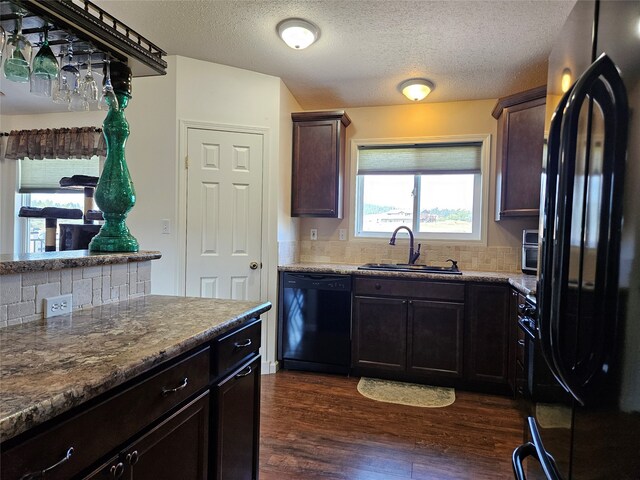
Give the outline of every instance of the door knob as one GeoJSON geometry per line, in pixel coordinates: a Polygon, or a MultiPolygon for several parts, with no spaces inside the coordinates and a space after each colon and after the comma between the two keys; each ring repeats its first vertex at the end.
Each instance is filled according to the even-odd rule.
{"type": "Polygon", "coordinates": [[[258,267],[258,263],[256,262],[251,262],[249,266],[251,268],[249,269],[256,270],[258,267]]]}

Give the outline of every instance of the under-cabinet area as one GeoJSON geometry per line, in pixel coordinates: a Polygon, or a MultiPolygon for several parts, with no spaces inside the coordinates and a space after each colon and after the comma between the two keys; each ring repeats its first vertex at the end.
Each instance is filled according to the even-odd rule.
{"type": "Polygon", "coordinates": [[[319,370],[352,375],[459,388],[467,390],[510,395],[515,394],[516,382],[515,378],[517,350],[517,319],[512,316],[511,292],[514,288],[523,298],[534,295],[535,277],[517,274],[501,274],[481,272],[465,272],[461,275],[431,274],[408,272],[384,274],[379,271],[361,270],[349,265],[336,265],[323,268],[310,263],[281,267],[280,287],[282,300],[291,287],[289,279],[298,277],[321,286],[328,282],[335,286],[338,278],[342,296],[346,296],[344,290],[350,285],[350,305],[345,301],[314,302],[302,297],[281,302],[279,313],[279,338],[286,340],[286,348],[281,348],[280,357],[284,369],[319,371],[307,365],[313,364],[315,350],[319,351],[318,358],[326,365],[332,361],[326,357],[332,353],[325,348],[314,347],[315,343],[322,344],[324,338],[338,338],[350,344],[349,368],[344,370],[328,369],[319,370]],[[309,362],[300,364],[289,360],[286,353],[297,349],[307,352],[309,362]],[[291,326],[291,311],[295,311],[295,326],[291,326]],[[338,317],[345,325],[340,327],[334,324],[338,317]],[[330,312],[331,321],[321,319],[330,312]],[[350,335],[347,329],[347,321],[350,325],[350,335]]]}
{"type": "Polygon", "coordinates": [[[55,318],[0,329],[3,377],[0,428],[2,434],[0,478],[8,480],[30,478],[65,479],[90,479],[113,478],[159,479],[258,478],[261,314],[270,309],[270,304],[180,297],[148,296],[55,318]]]}

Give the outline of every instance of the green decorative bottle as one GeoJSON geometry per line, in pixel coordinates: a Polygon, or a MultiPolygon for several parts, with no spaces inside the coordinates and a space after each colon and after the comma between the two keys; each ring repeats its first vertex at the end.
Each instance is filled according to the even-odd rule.
{"type": "Polygon", "coordinates": [[[130,232],[125,222],[128,214],[135,204],[136,198],[134,186],[125,160],[125,144],[130,132],[124,112],[131,97],[131,71],[126,65],[119,62],[111,62],[110,69],[110,78],[113,90],[106,98],[109,109],[103,125],[103,134],[106,140],[107,154],[103,170],[98,182],[95,193],[95,201],[102,212],[105,222],[100,231],[92,240],[89,245],[89,251],[94,252],[136,252],[140,249],[138,242],[130,232]]]}

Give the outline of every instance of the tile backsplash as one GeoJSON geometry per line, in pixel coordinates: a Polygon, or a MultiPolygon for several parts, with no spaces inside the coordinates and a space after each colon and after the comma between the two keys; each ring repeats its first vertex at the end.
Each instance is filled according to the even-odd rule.
{"type": "MultiPolygon", "coordinates": [[[[395,246],[391,246],[382,241],[378,243],[363,241],[316,241],[304,240],[297,243],[300,257],[285,261],[280,257],[280,264],[292,263],[296,261],[303,262],[356,264],[373,263],[405,263],[408,259],[408,242],[400,242],[395,246]]],[[[521,248],[453,245],[423,245],[421,256],[416,263],[427,264],[444,265],[448,258],[456,260],[461,269],[480,271],[517,273],[521,271],[521,248]]],[[[287,247],[295,251],[294,247],[287,247]]]]}
{"type": "Polygon", "coordinates": [[[72,293],[74,310],[93,307],[108,303],[116,302],[149,294],[151,289],[151,261],[142,261],[100,266],[79,267],[48,271],[19,273],[0,276],[0,327],[42,319],[43,298],[72,293]]]}

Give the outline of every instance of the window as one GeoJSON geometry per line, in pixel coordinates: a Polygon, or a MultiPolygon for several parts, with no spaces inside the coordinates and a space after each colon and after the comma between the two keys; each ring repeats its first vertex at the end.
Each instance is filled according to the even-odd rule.
{"type": "Polygon", "coordinates": [[[360,141],[357,147],[356,196],[355,212],[357,237],[386,237],[398,227],[404,225],[410,227],[418,238],[448,240],[483,241],[484,208],[487,189],[483,177],[483,166],[488,155],[488,136],[461,141],[410,143],[382,143],[360,141]]]}
{"type": "MultiPolygon", "coordinates": [[[[94,156],[89,159],[52,159],[34,160],[26,158],[19,161],[19,184],[20,206],[73,208],[84,210],[84,194],[82,188],[77,189],[61,188],[59,184],[60,178],[78,175],[99,176],[99,156],[94,156]]],[[[44,252],[45,224],[45,219],[37,218],[17,218],[19,230],[22,230],[23,246],[22,251],[29,253],[44,252]]],[[[83,223],[83,220],[71,220],[65,219],[60,222],[69,223],[83,223]]]]}

